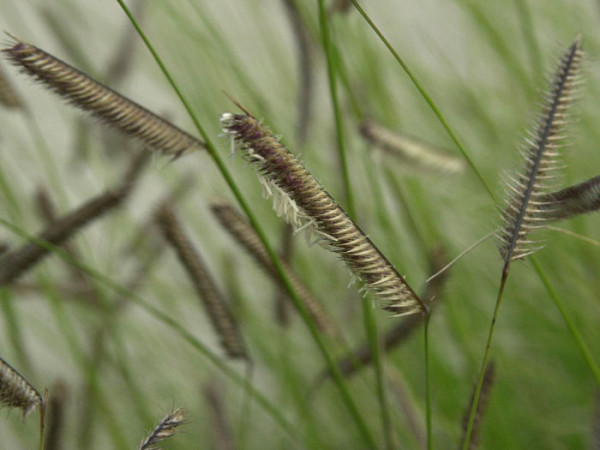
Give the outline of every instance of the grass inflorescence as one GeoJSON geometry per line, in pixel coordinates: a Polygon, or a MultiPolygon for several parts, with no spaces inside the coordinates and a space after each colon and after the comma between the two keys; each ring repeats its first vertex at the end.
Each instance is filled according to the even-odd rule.
{"type": "Polygon", "coordinates": [[[598,301],[600,177],[598,86],[598,16],[579,3],[532,0],[499,3],[468,0],[447,3],[271,0],[264,2],[147,2],[143,0],[83,3],[65,0],[44,5],[8,0],[0,6],[2,27],[28,39],[6,38],[0,75],[0,224],[0,348],[0,358],[1,448],[33,448],[38,437],[32,421],[20,418],[40,409],[40,449],[161,448],[442,448],[459,443],[462,448],[588,448],[598,442],[598,301]],[[518,141],[542,91],[546,91],[538,119],[521,148],[521,165],[506,178],[518,141]],[[587,95],[577,101],[584,43],[589,67],[587,95]],[[544,65],[579,32],[544,82],[544,65]],[[176,127],[182,105],[196,130],[176,127]],[[232,98],[240,111],[226,113],[232,98]],[[274,213],[261,196],[272,199],[274,213]],[[445,255],[459,255],[448,264],[445,255]]]}

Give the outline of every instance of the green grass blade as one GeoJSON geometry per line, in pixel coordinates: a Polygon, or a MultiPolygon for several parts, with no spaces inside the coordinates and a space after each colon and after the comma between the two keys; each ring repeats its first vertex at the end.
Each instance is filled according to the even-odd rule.
{"type": "Polygon", "coordinates": [[[448,123],[445,117],[441,112],[434,101],[409,68],[408,66],[391,45],[371,19],[360,5],[357,0],[350,0],[356,9],[376,34],[408,76],[426,102],[434,113],[445,130],[473,171],[486,191],[492,199],[496,200],[495,195],[485,180],[468,153],[448,123]]]}
{"type": "Polygon", "coordinates": [[[335,121],[336,135],[338,152],[346,198],[345,207],[348,214],[353,220],[356,220],[353,192],[349,172],[346,147],[344,137],[343,121],[341,115],[337,91],[337,85],[336,64],[334,54],[334,46],[330,36],[330,32],[326,9],[324,0],[318,0],[319,14],[319,19],[321,30],[322,41],[326,59],[331,100],[335,121]]]}

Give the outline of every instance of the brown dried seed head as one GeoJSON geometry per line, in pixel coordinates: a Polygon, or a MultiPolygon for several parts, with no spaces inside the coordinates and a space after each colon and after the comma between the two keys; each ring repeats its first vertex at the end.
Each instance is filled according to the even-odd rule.
{"type": "Polygon", "coordinates": [[[173,210],[167,204],[162,204],[156,212],[156,219],[166,239],[175,250],[181,262],[191,279],[198,294],[204,305],[224,349],[228,356],[232,358],[238,358],[249,359],[238,325],[230,311],[200,255],[195,249],[181,226],[173,210]]]}
{"type": "MultiPolygon", "coordinates": [[[[38,239],[54,245],[60,245],[75,234],[79,230],[92,221],[120,205],[126,197],[128,191],[123,189],[106,191],[65,215],[59,218],[38,235],[38,239]]],[[[6,253],[2,258],[2,264],[0,264],[0,286],[10,283],[15,280],[49,254],[50,250],[33,242],[31,242],[16,250],[6,253]]]]}
{"type": "Polygon", "coordinates": [[[448,174],[458,174],[464,171],[465,165],[463,161],[448,154],[443,149],[415,138],[392,131],[378,124],[371,120],[366,120],[360,127],[360,131],[363,136],[376,147],[380,148],[385,152],[409,164],[411,168],[418,168],[424,171],[448,174]]]}
{"type": "MultiPolygon", "coordinates": [[[[232,206],[223,202],[215,202],[210,205],[212,211],[223,226],[248,252],[276,282],[281,284],[281,280],[266,250],[257,234],[232,206]]],[[[282,262],[282,266],[288,277],[289,281],[315,323],[318,329],[331,336],[341,338],[341,332],[323,308],[313,297],[309,290],[286,263],[282,262]]]]}
{"type": "Polygon", "coordinates": [[[528,232],[543,227],[552,216],[551,205],[548,205],[545,195],[552,189],[560,168],[558,161],[559,152],[564,140],[563,129],[567,119],[567,110],[571,103],[577,83],[582,54],[580,36],[574,43],[563,56],[551,84],[537,127],[526,142],[523,152],[525,163],[523,169],[508,182],[506,206],[502,213],[504,225],[497,234],[500,241],[499,248],[507,268],[510,261],[523,258],[537,249],[528,238],[528,232]]]}
{"type": "Polygon", "coordinates": [[[171,413],[165,416],[161,421],[153,430],[147,438],[141,442],[138,448],[140,450],[158,450],[161,442],[166,439],[172,436],[177,432],[177,428],[184,423],[185,417],[185,411],[182,409],[178,409],[171,413]]]}
{"type": "Polygon", "coordinates": [[[11,62],[74,105],[88,112],[105,123],[113,126],[122,132],[141,141],[150,147],[166,154],[179,155],[186,150],[205,146],[202,142],[141,106],[114,91],[69,65],[38,48],[13,37],[16,42],[12,47],[2,50],[11,62]]]}
{"type": "Polygon", "coordinates": [[[18,408],[22,410],[24,419],[38,406],[43,408],[44,404],[43,398],[40,394],[24,377],[1,358],[0,359],[0,406],[5,406],[11,408],[18,408]]]}
{"type": "Polygon", "coordinates": [[[539,208],[547,208],[550,216],[548,220],[559,220],[569,218],[581,214],[593,212],[600,209],[600,176],[596,176],[586,181],[559,191],[547,194],[542,197],[542,204],[539,208]]]}
{"type": "Polygon", "coordinates": [[[225,113],[220,120],[224,131],[232,136],[239,148],[249,161],[253,163],[264,181],[264,187],[274,195],[276,209],[297,229],[305,228],[318,235],[327,248],[339,255],[353,273],[365,283],[365,288],[387,303],[384,308],[400,315],[426,311],[425,306],[399,273],[365,234],[347,215],[331,196],[282,144],[275,138],[271,132],[250,115],[225,113]]]}

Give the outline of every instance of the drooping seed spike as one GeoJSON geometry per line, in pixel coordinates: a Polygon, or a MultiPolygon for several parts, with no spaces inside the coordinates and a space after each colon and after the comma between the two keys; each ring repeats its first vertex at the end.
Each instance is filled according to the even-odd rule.
{"type": "Polygon", "coordinates": [[[254,166],[274,195],[277,212],[298,230],[305,229],[315,235],[325,247],[338,254],[352,272],[365,283],[366,289],[385,302],[384,308],[398,315],[426,312],[426,307],[394,267],[366,235],[348,216],[332,197],[289,151],[278,140],[272,133],[255,118],[247,114],[224,113],[221,118],[221,124],[224,131],[231,136],[239,149],[254,166]]]}
{"type": "Polygon", "coordinates": [[[16,370],[0,357],[0,406],[21,409],[24,419],[37,407],[44,408],[44,400],[41,394],[16,370]]]}
{"type": "MultiPolygon", "coordinates": [[[[142,171],[144,164],[148,159],[146,155],[135,155],[126,170],[124,180],[116,188],[107,190],[89,200],[82,205],[57,218],[51,223],[37,236],[39,240],[49,243],[55,246],[60,245],[73,236],[84,227],[96,219],[114,210],[124,202],[131,192],[134,185],[142,171]]],[[[0,260],[0,286],[10,284],[51,253],[49,249],[35,242],[30,242],[17,249],[5,253],[0,260]]]]}
{"type": "Polygon", "coordinates": [[[34,46],[12,36],[15,42],[13,46],[2,50],[8,59],[26,73],[71,103],[125,134],[137,139],[153,149],[165,154],[177,156],[187,150],[204,147],[201,141],[141,106],[57,58],[34,46]]]}
{"type": "Polygon", "coordinates": [[[507,197],[506,206],[502,213],[503,225],[497,234],[500,252],[507,268],[512,260],[521,259],[534,251],[539,247],[532,247],[528,235],[530,231],[543,227],[552,216],[552,205],[548,205],[545,195],[552,190],[560,169],[558,156],[564,140],[563,128],[567,120],[568,109],[572,101],[576,87],[582,58],[581,37],[579,36],[562,57],[549,89],[536,129],[527,140],[523,152],[525,163],[520,172],[513,176],[507,187],[507,197]]]}
{"type": "Polygon", "coordinates": [[[152,431],[145,440],[140,443],[138,450],[158,450],[161,443],[166,439],[175,435],[178,430],[178,427],[182,425],[185,421],[185,411],[182,409],[178,409],[166,415],[152,431]]]}
{"type": "Polygon", "coordinates": [[[156,213],[156,219],[165,238],[176,252],[178,257],[193,283],[196,290],[205,307],[214,328],[220,339],[222,346],[229,357],[249,360],[239,327],[208,269],[208,267],[201,258],[184,231],[174,211],[166,204],[161,204],[156,213]]]}
{"type": "Polygon", "coordinates": [[[556,192],[547,194],[542,197],[540,208],[547,210],[548,220],[558,220],[570,218],[582,214],[590,213],[600,209],[600,176],[597,176],[583,182],[556,192]]]}
{"type": "MultiPolygon", "coordinates": [[[[380,345],[384,353],[387,353],[400,346],[402,343],[407,341],[424,322],[425,318],[419,315],[413,315],[393,325],[384,332],[380,338],[380,345]]],[[[345,377],[349,378],[365,367],[370,365],[373,360],[372,348],[369,342],[365,342],[360,346],[338,359],[336,363],[341,374],[345,377]]],[[[425,291],[422,297],[431,301],[435,299],[434,306],[438,301],[447,277],[448,272],[444,272],[440,276],[435,278],[432,282],[427,284],[425,291]]],[[[446,259],[440,246],[432,252],[431,259],[431,266],[430,270],[433,275],[446,265],[446,259]]],[[[326,369],[318,378],[319,381],[331,376],[332,374],[331,369],[326,369]]],[[[430,308],[431,315],[433,308],[430,308]]]]}
{"type": "Polygon", "coordinates": [[[461,159],[452,156],[445,150],[434,145],[415,138],[388,129],[378,124],[372,120],[367,120],[360,125],[360,131],[364,138],[373,145],[388,154],[406,163],[412,168],[422,169],[422,171],[447,174],[458,174],[464,171],[465,165],[461,159]]]}

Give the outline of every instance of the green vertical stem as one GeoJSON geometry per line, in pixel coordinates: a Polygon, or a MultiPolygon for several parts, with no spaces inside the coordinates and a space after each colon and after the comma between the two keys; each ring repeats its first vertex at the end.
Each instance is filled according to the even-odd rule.
{"type": "Polygon", "coordinates": [[[532,257],[530,258],[535,269],[543,283],[546,289],[562,316],[564,321],[576,344],[593,375],[599,387],[600,387],[600,370],[593,357],[591,352],[585,343],[566,307],[547,276],[544,272],[536,258],[532,257]]]}
{"type": "Polygon", "coordinates": [[[343,121],[341,115],[337,93],[336,63],[333,47],[331,40],[327,14],[324,0],[318,0],[319,14],[319,19],[321,30],[322,40],[326,58],[331,100],[335,119],[337,146],[346,198],[345,205],[348,215],[354,220],[356,220],[353,191],[350,180],[346,149],[344,138],[343,121]]]}
{"type": "Polygon", "coordinates": [[[373,309],[371,300],[368,296],[363,299],[363,313],[364,325],[367,333],[367,337],[373,357],[373,363],[375,371],[378,398],[380,409],[384,439],[385,444],[385,448],[390,450],[394,448],[391,423],[385,385],[385,378],[382,358],[381,345],[379,341],[376,319],[373,309]]]}
{"type": "Polygon", "coordinates": [[[496,322],[502,300],[510,266],[510,260],[504,264],[500,285],[489,331],[483,358],[480,369],[478,380],[473,398],[468,422],[463,443],[462,450],[469,450],[469,445],[477,411],[486,369],[489,361],[489,355],[496,322]]]}
{"type": "Polygon", "coordinates": [[[259,237],[287,291],[298,309],[316,344],[333,373],[335,382],[340,392],[341,397],[360,434],[366,445],[372,448],[376,447],[375,441],[350,394],[349,390],[333,358],[326,347],[323,339],[306,309],[303,303],[299,298],[282,266],[280,261],[267,239],[266,235],[230,173],[222,158],[198,119],[190,104],[184,96],[160,57],[127,7],[123,0],[117,1],[134,26],[158,65],[190,116],[197,130],[203,139],[207,150],[237,201],[248,218],[259,237]]]}
{"type": "Polygon", "coordinates": [[[544,73],[540,55],[540,51],[535,36],[532,18],[528,3],[529,0],[514,0],[514,2],[520,22],[520,27],[523,33],[524,41],[529,55],[529,59],[531,62],[531,68],[534,75],[534,79],[544,73]]]}
{"type": "Polygon", "coordinates": [[[484,188],[491,198],[496,202],[495,195],[475,165],[471,158],[439,109],[436,104],[428,93],[423,87],[407,65],[383,35],[378,28],[360,5],[357,0],[350,0],[360,14],[376,34],[408,76],[421,95],[434,113],[445,130],[477,177],[484,188]]]}
{"type": "Polygon", "coordinates": [[[428,450],[433,450],[432,421],[432,400],[431,391],[430,368],[430,359],[429,328],[429,324],[431,315],[427,314],[424,325],[424,344],[425,366],[426,413],[427,439],[427,444],[428,450]]]}

